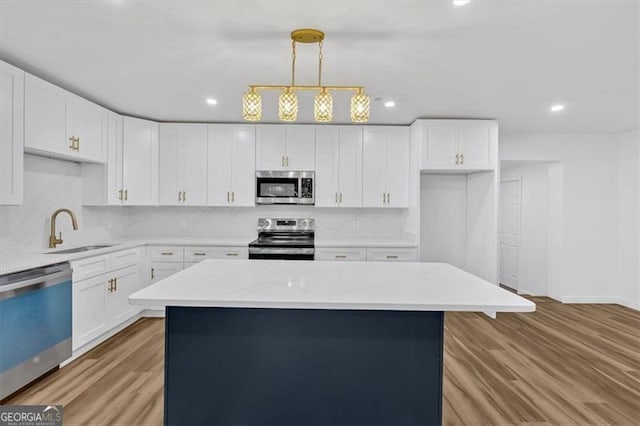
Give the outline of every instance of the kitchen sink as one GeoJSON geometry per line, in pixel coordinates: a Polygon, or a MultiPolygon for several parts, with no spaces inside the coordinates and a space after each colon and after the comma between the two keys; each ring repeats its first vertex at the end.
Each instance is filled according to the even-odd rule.
{"type": "Polygon", "coordinates": [[[70,249],[62,250],[48,252],[45,254],[60,254],[77,253],[89,251],[99,249],[110,247],[113,245],[89,245],[87,246],[83,246],[70,249]]]}

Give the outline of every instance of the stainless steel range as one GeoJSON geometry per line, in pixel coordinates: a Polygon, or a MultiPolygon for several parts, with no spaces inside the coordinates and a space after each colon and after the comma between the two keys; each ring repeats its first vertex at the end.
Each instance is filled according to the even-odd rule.
{"type": "Polygon", "coordinates": [[[260,218],[258,221],[258,239],[249,244],[249,259],[270,259],[293,260],[314,260],[315,254],[315,220],[310,218],[260,218]]]}

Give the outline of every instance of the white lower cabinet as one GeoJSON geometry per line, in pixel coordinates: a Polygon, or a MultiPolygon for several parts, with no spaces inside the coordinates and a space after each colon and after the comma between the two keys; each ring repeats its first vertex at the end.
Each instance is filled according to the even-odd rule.
{"type": "Polygon", "coordinates": [[[412,262],[417,261],[417,250],[413,248],[386,248],[382,249],[367,249],[367,261],[395,261],[412,262]]]}
{"type": "Polygon", "coordinates": [[[322,261],[399,261],[410,262],[417,261],[417,249],[413,248],[373,248],[351,247],[325,247],[316,249],[315,260],[322,261]]]}
{"type": "Polygon", "coordinates": [[[212,258],[217,259],[248,259],[248,247],[213,247],[212,258]]]}
{"type": "Polygon", "coordinates": [[[73,281],[73,305],[72,346],[74,350],[98,337],[107,331],[107,326],[108,320],[106,312],[107,299],[110,276],[105,274],[77,282],[73,281]]]}
{"type": "Polygon", "coordinates": [[[168,277],[182,270],[183,268],[183,261],[179,262],[151,262],[150,267],[150,272],[151,282],[153,283],[168,277]]]}
{"type": "Polygon", "coordinates": [[[315,260],[324,261],[367,261],[366,255],[367,253],[365,248],[316,248],[315,260]]]}
{"type": "Polygon", "coordinates": [[[139,307],[129,304],[128,297],[140,287],[143,281],[140,275],[141,248],[133,248],[109,254],[82,259],[70,263],[73,270],[73,329],[72,348],[76,350],[91,342],[99,343],[98,338],[131,318],[139,312],[139,307]]]}

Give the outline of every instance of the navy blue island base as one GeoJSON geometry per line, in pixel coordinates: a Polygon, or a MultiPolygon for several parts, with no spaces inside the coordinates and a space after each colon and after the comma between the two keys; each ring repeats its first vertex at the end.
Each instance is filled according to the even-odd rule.
{"type": "Polygon", "coordinates": [[[286,309],[191,307],[168,306],[166,310],[164,425],[253,426],[367,426],[440,425],[442,419],[443,346],[444,312],[422,311],[286,309]]]}

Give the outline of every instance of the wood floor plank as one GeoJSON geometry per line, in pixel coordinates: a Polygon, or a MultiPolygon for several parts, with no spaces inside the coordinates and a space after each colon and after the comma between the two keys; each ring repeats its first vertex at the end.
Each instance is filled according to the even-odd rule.
{"type": "MultiPolygon", "coordinates": [[[[535,297],[537,312],[525,314],[498,314],[497,321],[476,313],[446,313],[445,324],[443,425],[537,425],[640,425],[640,313],[617,305],[565,305],[548,298],[535,297]]],[[[64,425],[162,425],[163,415],[164,319],[146,318],[137,322],[65,367],[18,393],[5,404],[64,404],[64,425]]]]}

